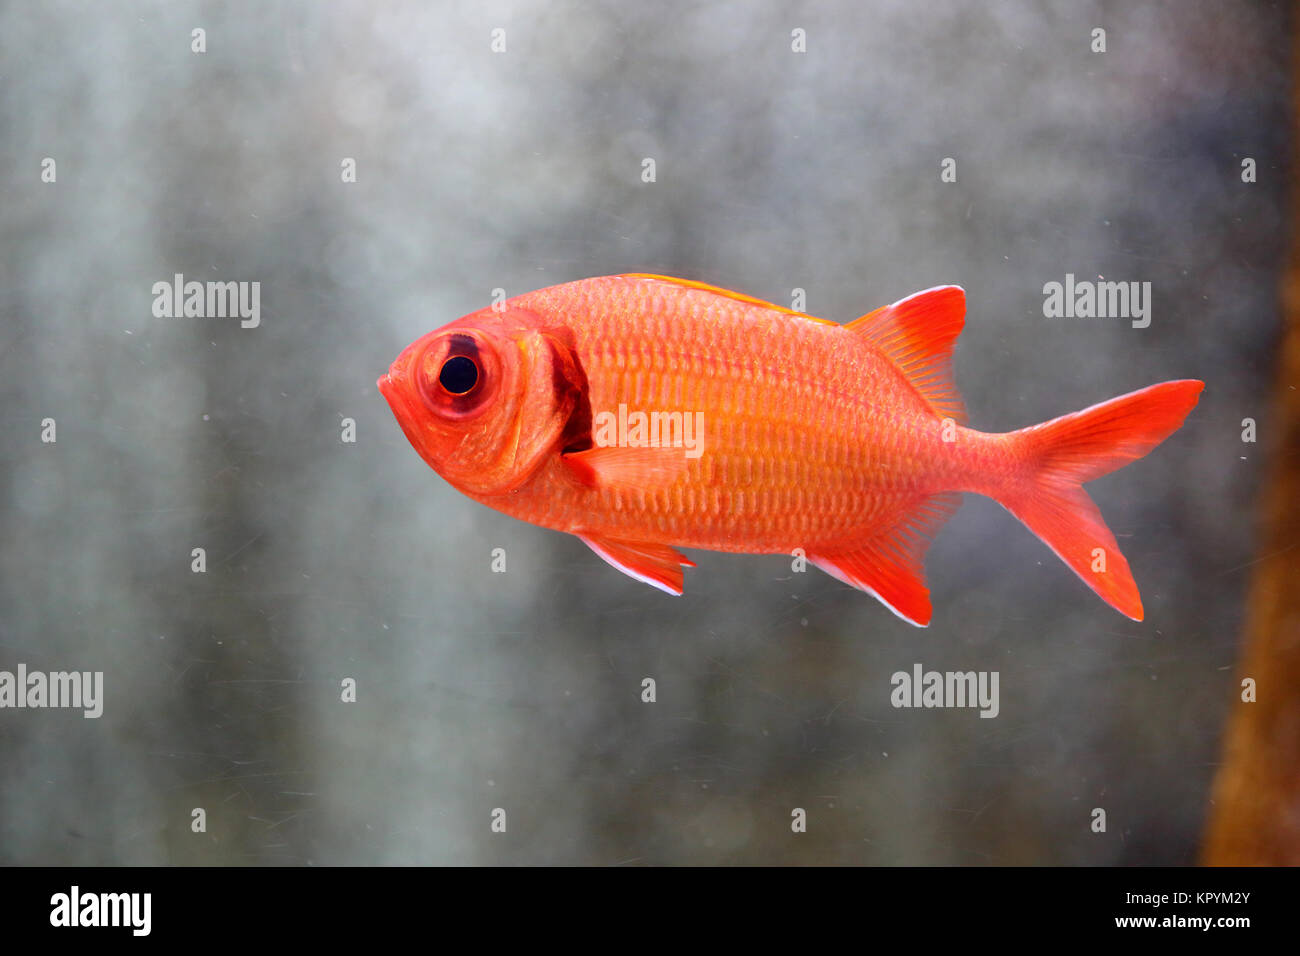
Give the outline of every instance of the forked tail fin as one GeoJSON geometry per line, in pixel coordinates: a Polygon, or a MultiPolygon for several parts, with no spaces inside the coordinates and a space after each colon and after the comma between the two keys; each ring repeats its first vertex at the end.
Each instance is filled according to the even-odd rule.
{"type": "Polygon", "coordinates": [[[1180,427],[1196,403],[1205,383],[1195,380],[1179,380],[1157,384],[1011,434],[1022,446],[1022,461],[1030,467],[1027,478],[997,494],[997,500],[1045,542],[1102,599],[1128,617],[1141,621],[1144,615],[1141,599],[1127,562],[1094,502],[1082,488],[1084,483],[1107,474],[1142,457],[1180,427]]]}

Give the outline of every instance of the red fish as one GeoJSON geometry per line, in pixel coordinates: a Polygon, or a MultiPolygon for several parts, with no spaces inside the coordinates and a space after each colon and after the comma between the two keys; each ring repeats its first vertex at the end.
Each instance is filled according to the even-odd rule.
{"type": "Polygon", "coordinates": [[[417,340],[402,352],[377,384],[411,443],[428,464],[461,492],[495,509],[534,524],[576,534],[613,567],[672,594],[682,593],[684,567],[696,566],[675,548],[800,555],[845,583],[870,593],[909,623],[924,627],[932,617],[922,560],[930,541],[967,491],[992,497],[1028,526],[1101,598],[1134,621],[1144,617],[1138,588],[1109,528],[1081,485],[1144,456],[1183,424],[1204,385],[1195,379],[1160,383],[1038,425],[999,435],[970,429],[951,372],[951,351],[964,323],[965,293],[954,285],[922,291],[842,326],[701,283],[648,275],[590,278],[531,292],[463,317],[417,340]]]}

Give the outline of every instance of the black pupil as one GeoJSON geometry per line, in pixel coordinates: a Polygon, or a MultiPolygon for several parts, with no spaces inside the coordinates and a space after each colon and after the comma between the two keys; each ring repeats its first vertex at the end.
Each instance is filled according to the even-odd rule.
{"type": "Polygon", "coordinates": [[[474,387],[478,379],[478,368],[472,359],[464,356],[454,356],[446,361],[442,367],[439,377],[439,381],[442,387],[451,394],[461,395],[467,393],[474,387]]]}

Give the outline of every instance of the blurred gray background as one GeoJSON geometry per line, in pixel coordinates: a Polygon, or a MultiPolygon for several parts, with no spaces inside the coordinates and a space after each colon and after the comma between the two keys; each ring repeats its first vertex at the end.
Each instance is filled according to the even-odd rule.
{"type": "Polygon", "coordinates": [[[1241,418],[1257,417],[1265,434],[1284,229],[1290,12],[1273,3],[521,3],[46,3],[0,9],[0,668],[104,670],[107,702],[99,721],[60,711],[0,711],[0,862],[31,864],[715,864],[1171,864],[1194,862],[1233,678],[1263,446],[1241,443],[1241,418]],[[698,278],[784,304],[804,287],[808,312],[842,322],[928,285],[961,283],[970,303],[955,370],[976,428],[1006,431],[1168,378],[1203,377],[1208,388],[1185,428],[1147,459],[1089,486],[1130,559],[1148,611],[1140,625],[1106,607],[999,505],[971,497],[929,551],[934,624],[914,630],[869,597],[781,558],[700,553],[678,600],[617,574],[575,539],[510,520],[456,494],[409,447],[373,382],[410,340],[491,300],[563,281],[631,270],[698,278]],[[940,670],[999,670],[1002,714],[891,708],[890,674],[918,663],[940,670]],[[1043,317],[1043,285],[1066,275],[1153,283],[1153,323],[1043,317]],[[186,278],[261,281],[262,323],[152,316],[152,283],[186,278]],[[791,808],[808,810],[808,833],[791,833],[791,808]],[[1091,808],[1107,809],[1108,832],[1090,832],[1091,808]],[[207,548],[208,572],[190,572],[193,547],[207,548]],[[1092,28],[1107,29],[1107,53],[1090,52],[1092,28]],[[340,182],[342,158],[356,158],[358,182],[340,182]],[[507,549],[507,574],[488,570],[495,547],[507,549]],[[190,832],[192,808],[208,811],[207,833],[190,832]],[[508,811],[506,834],[489,832],[494,807],[508,811]],[[957,159],[957,183],[939,181],[944,157],[957,159]],[[1257,160],[1258,183],[1241,182],[1242,158],[1257,160]],[[57,444],[39,440],[44,417],[57,420],[57,444]],[[658,702],[640,702],[645,676],[657,679],[658,702]],[[357,420],[356,444],[340,441],[341,419],[357,420]],[[358,681],[358,701],[339,701],[344,677],[358,681]],[[40,182],[43,158],[57,160],[57,183],[40,182]],[[641,182],[642,158],[656,159],[657,183],[641,182]],[[190,52],[194,27],[206,29],[207,53],[190,52]],[[806,30],[807,53],[791,52],[794,28],[806,30]]]}

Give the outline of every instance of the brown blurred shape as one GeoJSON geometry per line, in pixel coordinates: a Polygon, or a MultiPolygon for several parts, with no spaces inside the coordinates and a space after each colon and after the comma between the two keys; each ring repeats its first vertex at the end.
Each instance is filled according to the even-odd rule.
{"type": "MultiPolygon", "coordinates": [[[[1214,785],[1203,857],[1206,865],[1300,865],[1300,195],[1293,178],[1291,200],[1291,245],[1282,288],[1283,326],[1273,412],[1267,423],[1271,456],[1261,502],[1261,556],[1254,565],[1247,607],[1245,637],[1221,766],[1214,785]],[[1248,677],[1256,681],[1256,703],[1241,702],[1241,681],[1248,677]]],[[[1298,43],[1292,95],[1293,138],[1300,138],[1300,47],[1298,43]]]]}

